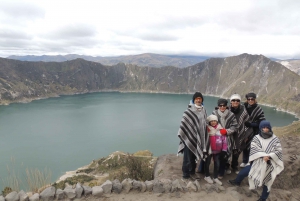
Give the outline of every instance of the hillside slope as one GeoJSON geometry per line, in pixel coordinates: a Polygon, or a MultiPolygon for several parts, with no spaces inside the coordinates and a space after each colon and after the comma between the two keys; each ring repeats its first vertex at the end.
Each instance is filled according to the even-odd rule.
{"type": "Polygon", "coordinates": [[[30,62],[5,59],[0,59],[0,104],[7,104],[11,102],[29,101],[33,99],[44,98],[65,94],[84,93],[102,91],[140,92],[163,93],[193,93],[200,90],[204,94],[224,97],[228,97],[233,93],[238,93],[243,97],[248,92],[252,91],[257,93],[259,102],[275,106],[280,109],[300,114],[300,83],[300,76],[276,62],[270,60],[262,55],[255,55],[243,54],[241,55],[224,58],[212,58],[205,61],[186,68],[166,67],[161,68],[141,67],[135,65],[122,63],[112,66],[105,66],[99,63],[87,61],[79,59],[63,62],[30,62]]]}

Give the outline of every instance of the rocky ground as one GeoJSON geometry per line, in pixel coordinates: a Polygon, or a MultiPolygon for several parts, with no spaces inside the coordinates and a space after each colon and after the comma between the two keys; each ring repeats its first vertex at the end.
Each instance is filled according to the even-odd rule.
{"type": "MultiPolygon", "coordinates": [[[[82,200],[92,201],[99,200],[114,201],[123,200],[127,201],[146,200],[168,201],[175,200],[206,200],[213,201],[218,200],[223,201],[227,200],[230,201],[234,200],[245,201],[253,201],[258,199],[262,189],[255,191],[249,191],[247,180],[245,179],[240,187],[236,187],[232,186],[225,181],[235,178],[236,174],[232,173],[226,176],[222,179],[224,190],[220,192],[215,191],[210,189],[204,179],[204,175],[199,174],[200,178],[199,182],[201,187],[201,190],[197,192],[189,191],[185,192],[163,193],[159,193],[147,192],[141,193],[133,190],[128,193],[112,194],[106,194],[102,199],[96,199],[91,196],[79,199],[82,200]]],[[[285,169],[276,179],[274,183],[268,200],[273,201],[288,200],[293,201],[300,200],[300,156],[300,149],[298,148],[300,144],[300,136],[294,135],[288,137],[284,135],[280,137],[283,148],[285,169]]],[[[181,179],[182,174],[181,170],[182,160],[182,155],[177,156],[174,154],[167,154],[158,157],[154,172],[154,178],[159,180],[170,179],[170,180],[181,179]]]]}

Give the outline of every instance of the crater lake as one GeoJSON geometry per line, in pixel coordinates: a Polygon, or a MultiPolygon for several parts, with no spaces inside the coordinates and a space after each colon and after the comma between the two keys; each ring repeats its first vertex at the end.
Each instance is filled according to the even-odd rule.
{"type": "MultiPolygon", "coordinates": [[[[5,106],[0,106],[0,156],[1,160],[0,169],[0,187],[1,191],[6,185],[8,175],[13,173],[22,179],[21,190],[26,184],[24,178],[26,169],[38,169],[42,171],[46,168],[52,172],[52,181],[54,182],[67,171],[74,170],[88,164],[94,159],[104,157],[115,151],[120,151],[132,153],[141,150],[149,150],[156,156],[172,153],[176,155],[179,141],[177,134],[182,116],[190,101],[192,94],[165,94],[103,92],[97,93],[64,96],[33,101],[29,103],[16,103],[5,106]]],[[[294,115],[280,111],[275,110],[275,108],[260,105],[264,110],[266,118],[271,122],[272,126],[279,127],[287,125],[298,119],[294,115]]],[[[209,115],[217,104],[218,97],[204,96],[204,105],[209,115]]]]}

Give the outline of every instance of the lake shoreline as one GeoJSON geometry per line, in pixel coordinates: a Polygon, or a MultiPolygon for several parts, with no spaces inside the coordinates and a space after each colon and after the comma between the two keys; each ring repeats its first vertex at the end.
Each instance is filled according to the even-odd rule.
{"type": "MultiPolygon", "coordinates": [[[[130,91],[110,90],[101,90],[99,91],[93,91],[85,92],[71,93],[56,95],[45,97],[39,97],[28,99],[27,98],[19,101],[13,102],[7,102],[0,104],[1,105],[9,105],[15,103],[31,103],[29,102],[40,100],[52,98],[58,98],[62,96],[70,96],[83,94],[102,93],[116,93],[114,92],[121,93],[135,93],[154,94],[173,94],[177,95],[186,94],[186,95],[190,94],[191,95],[195,93],[193,92],[179,93],[163,91],[157,92],[159,91],[150,91],[146,90],[140,91],[130,91]]],[[[274,105],[269,104],[263,102],[258,104],[261,105],[273,108],[277,111],[285,112],[294,116],[299,120],[296,121],[299,121],[300,119],[300,114],[298,114],[294,112],[287,110],[283,110],[285,109],[278,108],[274,105]]],[[[210,94],[207,94],[201,93],[205,96],[215,97],[220,98],[228,99],[231,97],[227,97],[210,94]]]]}

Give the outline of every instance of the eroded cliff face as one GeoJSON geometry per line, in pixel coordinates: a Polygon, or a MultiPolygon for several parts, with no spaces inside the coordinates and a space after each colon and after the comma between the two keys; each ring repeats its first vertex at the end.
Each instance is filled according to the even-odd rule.
{"type": "Polygon", "coordinates": [[[113,66],[105,66],[101,64],[80,59],[64,62],[29,62],[4,59],[0,59],[0,104],[6,104],[12,102],[28,101],[39,98],[44,98],[66,94],[82,93],[102,91],[122,91],[147,92],[160,93],[164,92],[171,93],[193,93],[200,90],[203,94],[225,97],[230,97],[231,93],[239,93],[243,98],[246,93],[252,91],[258,94],[258,102],[273,105],[281,109],[300,114],[300,80],[300,76],[281,65],[261,55],[255,55],[243,54],[241,55],[224,58],[212,58],[192,66],[184,68],[168,67],[159,68],[143,67],[139,67],[135,65],[121,63],[113,66]]]}

